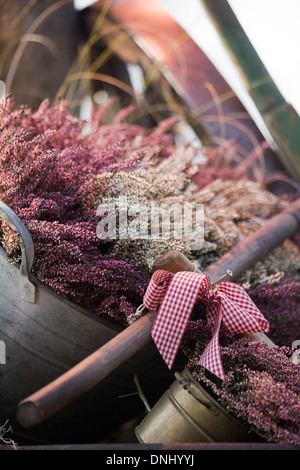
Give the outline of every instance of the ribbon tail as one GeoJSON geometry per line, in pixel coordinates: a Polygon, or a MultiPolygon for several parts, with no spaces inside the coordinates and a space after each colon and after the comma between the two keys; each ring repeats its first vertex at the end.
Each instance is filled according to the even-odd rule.
{"type": "Polygon", "coordinates": [[[168,307],[171,314],[166,316],[163,304],[162,307],[158,313],[151,331],[151,335],[158,350],[169,369],[172,369],[185,329],[191,313],[191,309],[187,309],[184,311],[174,313],[175,309],[168,307]],[[179,321],[174,321],[174,317],[176,320],[176,314],[179,321]]]}
{"type": "Polygon", "coordinates": [[[151,331],[151,335],[155,343],[157,348],[169,369],[173,368],[172,367],[182,339],[185,329],[193,308],[197,299],[199,290],[203,281],[204,276],[197,273],[185,272],[177,272],[174,276],[170,283],[155,320],[153,327],[151,331]]]}
{"type": "Polygon", "coordinates": [[[233,283],[227,281],[220,284],[217,289],[218,294],[222,296],[222,302],[224,310],[223,322],[227,329],[233,333],[243,333],[266,332],[270,331],[270,326],[268,322],[242,287],[233,283]]]}
{"type": "Polygon", "coordinates": [[[204,367],[215,375],[223,381],[225,381],[225,375],[220,355],[219,342],[219,336],[217,332],[212,339],[206,347],[198,364],[204,367]]]}
{"type": "Polygon", "coordinates": [[[221,359],[219,343],[219,334],[222,318],[222,308],[220,304],[216,303],[209,306],[208,317],[214,318],[214,327],[213,336],[210,342],[209,342],[201,356],[200,360],[198,364],[204,367],[215,375],[223,381],[226,379],[221,359]]]}

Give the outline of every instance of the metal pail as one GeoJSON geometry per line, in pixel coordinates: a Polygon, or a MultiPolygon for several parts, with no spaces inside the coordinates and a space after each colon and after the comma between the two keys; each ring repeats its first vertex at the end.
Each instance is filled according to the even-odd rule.
{"type": "MultiPolygon", "coordinates": [[[[47,442],[80,444],[98,441],[143,411],[143,404],[136,392],[136,385],[133,378],[136,374],[143,385],[143,391],[151,403],[155,403],[173,381],[173,375],[167,371],[165,364],[153,342],[149,344],[122,364],[91,390],[45,421],[27,429],[17,421],[16,410],[19,402],[53,381],[117,336],[124,329],[120,325],[94,314],[56,292],[40,281],[30,272],[34,259],[34,246],[29,231],[12,209],[0,200],[0,218],[4,220],[19,237],[22,254],[21,265],[7,263],[5,250],[0,247],[0,343],[5,345],[4,357],[0,357],[0,399],[0,425],[8,419],[17,439],[43,443],[47,442]],[[120,396],[128,397],[121,400],[120,396]]],[[[183,367],[183,358],[178,355],[179,367],[183,367]]]]}
{"type": "Polygon", "coordinates": [[[177,372],[175,374],[176,379],[143,420],[135,429],[136,436],[141,443],[184,443],[207,442],[247,442],[260,439],[254,438],[254,435],[249,433],[245,426],[234,418],[216,402],[200,384],[194,380],[187,368],[181,374],[177,372]]]}

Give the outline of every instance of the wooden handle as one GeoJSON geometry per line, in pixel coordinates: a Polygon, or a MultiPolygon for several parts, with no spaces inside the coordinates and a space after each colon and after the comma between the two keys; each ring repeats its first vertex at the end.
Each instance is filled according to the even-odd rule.
{"type": "Polygon", "coordinates": [[[188,271],[202,273],[197,267],[195,263],[186,258],[183,254],[176,250],[171,250],[166,253],[154,261],[152,270],[153,272],[160,269],[168,271],[174,273],[181,271],[188,271]]]}
{"type": "MultiPolygon", "coordinates": [[[[155,316],[155,312],[151,312],[142,317],[94,353],[54,381],[19,403],[17,410],[17,421],[26,428],[40,423],[89,390],[103,379],[116,368],[151,341],[151,331],[155,316]]],[[[274,217],[256,232],[251,235],[213,265],[203,272],[214,280],[219,278],[230,268],[235,278],[276,247],[299,230],[300,224],[300,199],[282,213],[274,217]]],[[[182,254],[176,251],[171,251],[159,258],[154,263],[153,269],[164,269],[172,272],[185,271],[195,271],[195,265],[182,254]]],[[[263,333],[252,333],[250,337],[261,340],[270,346],[275,344],[263,333]]]]}
{"type": "Polygon", "coordinates": [[[221,257],[218,261],[206,269],[205,272],[210,278],[212,282],[217,279],[225,273],[228,268],[234,273],[232,279],[236,279],[247,270],[278,246],[282,244],[284,240],[296,234],[300,229],[300,199],[298,199],[287,208],[277,215],[272,218],[259,229],[247,237],[240,243],[227,253],[221,257]]]}
{"type": "MultiPolygon", "coordinates": [[[[52,382],[19,403],[16,415],[18,422],[25,427],[30,427],[42,422],[98,384],[109,374],[143,347],[152,341],[151,332],[156,314],[155,312],[150,312],[137,320],[130,326],[117,335],[94,353],[52,382]]],[[[195,265],[179,252],[172,252],[170,259],[174,260],[171,264],[172,272],[188,270],[195,270],[195,265]]],[[[164,264],[163,270],[168,267],[164,264]]]]}
{"type": "Polygon", "coordinates": [[[73,401],[88,391],[94,386],[101,381],[117,367],[131,357],[144,346],[150,342],[151,338],[150,334],[156,314],[155,312],[150,312],[142,317],[88,357],[55,380],[19,403],[16,415],[18,422],[25,427],[30,427],[42,422],[73,401]]]}

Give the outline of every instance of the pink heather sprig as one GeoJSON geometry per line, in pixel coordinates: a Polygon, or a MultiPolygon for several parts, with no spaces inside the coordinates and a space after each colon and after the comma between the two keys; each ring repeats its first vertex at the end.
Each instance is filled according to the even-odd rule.
{"type": "Polygon", "coordinates": [[[277,382],[266,372],[256,372],[245,368],[241,373],[240,383],[236,381],[236,374],[228,386],[235,387],[235,396],[225,392],[220,394],[220,400],[226,400],[227,409],[235,413],[236,416],[244,421],[254,431],[266,440],[273,442],[289,443],[298,446],[300,445],[300,405],[299,394],[292,391],[286,383],[277,382]]]}
{"type": "Polygon", "coordinates": [[[269,335],[277,345],[282,345],[291,346],[295,339],[300,339],[300,276],[296,274],[292,275],[286,274],[277,284],[262,284],[248,291],[249,295],[270,323],[270,331],[269,335]]]}
{"type": "MultiPolygon", "coordinates": [[[[92,135],[85,136],[82,131],[85,123],[69,115],[66,103],[62,102],[51,108],[46,100],[35,113],[25,107],[14,111],[12,103],[8,100],[0,110],[1,125],[0,140],[0,199],[12,207],[30,231],[35,247],[35,258],[33,271],[39,279],[59,293],[67,296],[95,313],[124,322],[127,315],[132,314],[141,301],[150,276],[135,265],[119,259],[110,251],[110,244],[100,242],[96,235],[97,220],[95,213],[96,205],[108,182],[99,181],[97,175],[102,172],[130,171],[143,156],[152,140],[151,132],[138,126],[123,124],[120,119],[110,126],[99,126],[92,135]]],[[[0,226],[1,242],[13,262],[20,258],[17,238],[2,220],[0,226]]],[[[154,141],[154,145],[161,145],[164,140],[163,132],[157,132],[154,141]]]]}
{"type": "Polygon", "coordinates": [[[201,341],[197,346],[197,352],[189,361],[188,365],[194,377],[214,395],[221,405],[243,422],[248,429],[268,441],[287,443],[300,446],[300,366],[292,363],[290,347],[279,347],[271,348],[260,342],[256,342],[244,337],[220,348],[222,361],[226,375],[226,383],[217,380],[203,368],[199,366],[197,358],[204,346],[201,341]]]}
{"type": "MultiPolygon", "coordinates": [[[[100,242],[96,235],[97,220],[95,210],[99,199],[109,185],[109,176],[121,171],[132,171],[151,147],[158,158],[170,155],[175,149],[173,136],[171,132],[175,119],[168,119],[150,130],[137,125],[124,123],[124,119],[133,111],[132,107],[120,111],[111,125],[103,125],[103,117],[110,104],[94,111],[91,121],[94,128],[91,134],[84,133],[85,122],[69,114],[66,102],[62,101],[51,107],[46,99],[35,113],[25,106],[14,110],[12,100],[7,100],[4,106],[0,107],[0,199],[11,206],[29,229],[35,246],[34,274],[43,282],[59,293],[67,296],[95,313],[124,322],[126,317],[139,305],[149,280],[149,275],[136,265],[117,259],[110,244],[100,242]],[[96,178],[102,173],[106,174],[105,178],[96,178]]],[[[11,261],[19,261],[20,253],[17,236],[0,220],[1,243],[5,248],[11,261]]]]}
{"type": "Polygon", "coordinates": [[[227,379],[226,383],[220,381],[198,364],[199,358],[211,338],[210,327],[206,320],[205,305],[197,305],[187,326],[182,347],[188,359],[188,366],[195,378],[231,413],[248,427],[249,431],[257,434],[267,441],[287,443],[300,446],[300,366],[295,364],[291,360],[292,351],[291,347],[292,341],[299,337],[300,330],[299,315],[299,276],[285,276],[281,283],[274,285],[264,284],[250,291],[264,313],[271,324],[271,330],[268,334],[271,338],[287,346],[278,346],[270,348],[260,342],[254,342],[247,338],[235,339],[223,326],[220,333],[221,357],[227,379]]]}

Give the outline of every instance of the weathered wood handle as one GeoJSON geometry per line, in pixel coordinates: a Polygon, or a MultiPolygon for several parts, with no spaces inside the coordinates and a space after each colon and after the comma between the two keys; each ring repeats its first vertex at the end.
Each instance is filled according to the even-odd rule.
{"type": "MultiPolygon", "coordinates": [[[[42,422],[88,391],[94,386],[99,383],[114,370],[146,345],[151,342],[151,331],[156,314],[156,312],[150,312],[135,321],[132,325],[125,329],[102,347],[65,373],[52,382],[19,403],[16,416],[19,423],[25,427],[30,427],[42,422]]],[[[195,271],[195,265],[179,252],[175,252],[175,256],[172,257],[174,263],[173,272],[188,270],[195,271]]]]}
{"type": "Polygon", "coordinates": [[[280,245],[288,238],[296,234],[300,229],[300,199],[298,199],[277,215],[273,217],[260,228],[251,234],[227,253],[221,257],[218,261],[206,269],[205,273],[209,276],[212,282],[220,277],[228,269],[232,270],[233,275],[232,279],[236,279],[244,272],[252,267],[255,263],[263,258],[275,248],[280,245]]]}
{"type": "Polygon", "coordinates": [[[52,382],[19,403],[16,415],[18,422],[25,427],[30,427],[42,422],[88,391],[94,386],[101,381],[121,364],[131,357],[151,340],[150,332],[157,312],[150,312],[142,317],[92,354],[65,373],[52,382]]]}
{"type": "MultiPolygon", "coordinates": [[[[208,275],[213,283],[229,270],[233,273],[231,280],[237,279],[242,274],[278,246],[282,244],[286,239],[296,234],[300,229],[300,199],[298,199],[288,207],[265,223],[262,227],[255,231],[209,267],[205,269],[204,274],[208,275]]],[[[173,272],[177,272],[180,264],[184,264],[185,270],[192,271],[195,265],[175,250],[171,250],[154,261],[153,270],[164,269],[173,272]]]]}
{"type": "MultiPolygon", "coordinates": [[[[124,362],[152,340],[150,334],[155,317],[155,312],[151,312],[139,319],[94,353],[64,374],[29,397],[20,402],[17,409],[17,421],[26,428],[42,422],[86,392],[102,380],[117,367],[124,362]]],[[[216,263],[204,271],[207,276],[213,276],[215,280],[219,278],[230,268],[235,278],[240,274],[254,265],[257,260],[263,257],[287,238],[295,234],[300,229],[300,199],[287,209],[267,222],[264,226],[244,240],[229,253],[225,255],[216,263]]],[[[180,253],[176,251],[171,251],[156,260],[153,269],[164,269],[172,272],[183,271],[195,271],[195,265],[180,253]]],[[[265,335],[260,333],[247,335],[266,342],[270,347],[275,344],[265,335]]]]}

